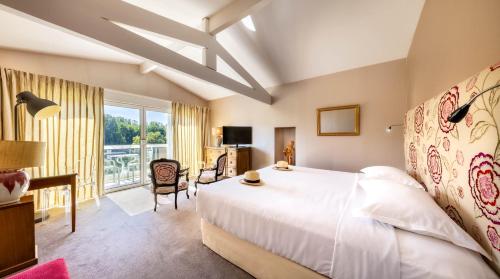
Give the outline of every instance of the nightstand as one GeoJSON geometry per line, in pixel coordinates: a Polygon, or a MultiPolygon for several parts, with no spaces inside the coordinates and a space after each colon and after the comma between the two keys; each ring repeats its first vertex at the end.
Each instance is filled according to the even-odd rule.
{"type": "Polygon", "coordinates": [[[32,194],[27,196],[23,196],[19,202],[4,205],[0,205],[0,277],[2,277],[38,263],[36,252],[35,243],[34,203],[32,194]]]}

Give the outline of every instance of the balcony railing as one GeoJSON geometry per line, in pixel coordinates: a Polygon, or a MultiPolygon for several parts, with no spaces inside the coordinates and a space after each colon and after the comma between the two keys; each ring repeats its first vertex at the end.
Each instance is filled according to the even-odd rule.
{"type": "Polygon", "coordinates": [[[161,158],[167,158],[168,144],[146,144],[144,166],[141,166],[141,149],[139,144],[132,145],[104,145],[104,178],[105,190],[107,190],[119,187],[136,184],[149,183],[149,175],[150,173],[149,164],[151,160],[161,158]],[[144,181],[141,180],[141,172],[145,170],[144,181]]]}

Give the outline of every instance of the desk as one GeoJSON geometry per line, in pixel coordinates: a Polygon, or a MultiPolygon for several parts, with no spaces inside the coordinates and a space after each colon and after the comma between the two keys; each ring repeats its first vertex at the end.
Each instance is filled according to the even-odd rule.
{"type": "Polygon", "coordinates": [[[71,210],[72,228],[72,232],[75,232],[76,226],[76,203],[77,181],[77,173],[73,174],[70,174],[58,176],[35,178],[30,180],[29,191],[38,190],[51,187],[60,186],[71,185],[70,192],[71,190],[71,210]]]}

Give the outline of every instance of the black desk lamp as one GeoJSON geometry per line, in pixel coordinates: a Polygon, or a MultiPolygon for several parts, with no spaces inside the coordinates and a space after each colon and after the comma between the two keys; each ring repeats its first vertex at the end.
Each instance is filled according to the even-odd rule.
{"type": "Polygon", "coordinates": [[[18,107],[22,104],[26,104],[27,110],[34,119],[41,120],[50,117],[54,115],[60,111],[60,106],[53,102],[49,100],[43,99],[36,96],[32,93],[28,91],[24,91],[16,95],[17,101],[14,110],[15,139],[18,140],[18,125],[17,121],[18,115],[18,107]]]}
{"type": "Polygon", "coordinates": [[[480,96],[486,92],[490,90],[494,89],[500,86],[500,84],[495,84],[497,85],[492,86],[481,92],[472,98],[465,104],[458,108],[449,115],[448,120],[449,121],[455,123],[457,123],[461,121],[466,115],[467,114],[471,104],[480,96]]]}

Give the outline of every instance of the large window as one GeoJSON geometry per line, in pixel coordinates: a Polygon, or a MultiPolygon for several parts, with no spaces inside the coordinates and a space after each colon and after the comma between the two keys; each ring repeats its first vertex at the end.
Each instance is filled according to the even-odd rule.
{"type": "Polygon", "coordinates": [[[149,182],[149,162],[154,159],[169,157],[169,145],[170,115],[164,111],[138,106],[118,104],[110,102],[106,102],[104,109],[105,114],[104,119],[104,154],[105,191],[108,191],[128,187],[138,186],[149,182]]]}

